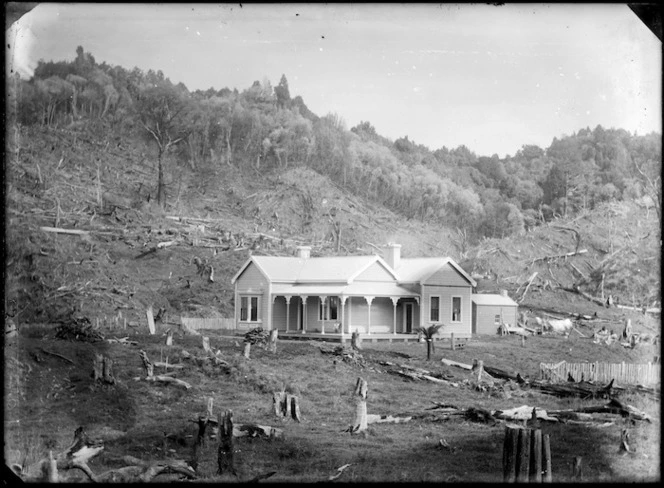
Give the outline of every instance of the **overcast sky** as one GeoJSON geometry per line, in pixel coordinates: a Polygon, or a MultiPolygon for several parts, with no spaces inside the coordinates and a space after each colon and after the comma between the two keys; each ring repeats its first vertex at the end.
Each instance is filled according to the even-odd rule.
{"type": "Polygon", "coordinates": [[[432,149],[464,145],[479,155],[512,155],[526,143],[547,147],[553,139],[587,127],[621,128],[640,134],[661,132],[662,114],[661,85],[662,70],[661,43],[625,4],[513,4],[498,6],[472,4],[234,4],[41,4],[20,19],[7,33],[8,59],[12,67],[28,79],[38,60],[73,60],[79,44],[100,63],[163,71],[174,83],[183,82],[190,90],[227,87],[245,90],[256,80],[269,79],[274,87],[285,73],[292,97],[300,95],[315,114],[337,113],[349,128],[364,120],[374,125],[378,133],[392,139],[405,136],[432,149]]]}

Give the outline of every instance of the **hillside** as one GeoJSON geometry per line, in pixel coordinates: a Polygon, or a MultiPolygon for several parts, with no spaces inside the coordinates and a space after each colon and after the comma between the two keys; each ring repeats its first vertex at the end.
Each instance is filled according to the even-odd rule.
{"type": "Polygon", "coordinates": [[[84,316],[92,321],[121,315],[129,321],[140,320],[148,306],[166,311],[165,321],[176,320],[180,314],[198,316],[230,316],[232,311],[230,279],[251,253],[292,254],[298,244],[312,245],[314,255],[371,253],[389,240],[403,243],[407,255],[446,255],[452,249],[444,233],[414,221],[404,221],[390,211],[347,193],[313,170],[298,167],[271,179],[257,172],[247,175],[227,167],[203,168],[198,171],[173,167],[173,181],[167,186],[168,204],[164,210],[154,203],[154,167],[150,164],[152,152],[138,140],[127,143],[95,139],[93,126],[65,129],[24,128],[9,141],[15,155],[8,161],[6,220],[7,249],[6,306],[16,322],[46,322],[84,316]],[[214,266],[214,283],[197,274],[196,256],[214,266]],[[173,245],[143,255],[161,242],[173,245]],[[59,232],[43,231],[42,227],[66,229],[59,232]]]}
{"type": "Polygon", "coordinates": [[[310,244],[315,255],[376,253],[389,241],[402,243],[404,256],[450,255],[477,279],[479,292],[505,289],[526,308],[576,308],[557,312],[610,311],[574,292],[574,286],[594,297],[612,297],[616,304],[638,307],[660,307],[660,246],[657,216],[644,202],[612,202],[568,219],[557,219],[535,227],[528,232],[499,239],[483,239],[476,247],[460,241],[459,231],[404,218],[375,203],[352,194],[310,168],[296,167],[269,176],[224,165],[202,165],[194,169],[172,164],[166,187],[167,202],[164,210],[154,203],[155,175],[154,150],[139,139],[97,138],[102,129],[91,124],[59,129],[21,126],[8,141],[14,156],[7,160],[7,190],[6,221],[7,251],[5,301],[8,313],[19,323],[57,321],[86,316],[91,322],[121,316],[132,322],[144,320],[145,309],[151,305],[164,322],[178,322],[179,316],[231,316],[233,308],[230,279],[251,253],[291,255],[297,245],[310,244]],[[214,267],[213,283],[197,272],[195,257],[214,267]],[[42,227],[65,229],[59,232],[43,231],[42,227]],[[528,280],[537,273],[524,296],[528,280]]]}

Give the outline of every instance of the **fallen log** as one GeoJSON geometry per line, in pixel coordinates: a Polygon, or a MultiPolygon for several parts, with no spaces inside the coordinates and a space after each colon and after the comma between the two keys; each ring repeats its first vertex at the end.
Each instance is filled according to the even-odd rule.
{"type": "Polygon", "coordinates": [[[68,229],[53,227],[48,227],[44,226],[39,229],[45,232],[64,234],[72,235],[87,236],[90,234],[90,231],[81,230],[77,229],[68,229]]]}
{"type": "Polygon", "coordinates": [[[367,424],[382,423],[403,423],[412,420],[412,416],[402,417],[395,417],[390,415],[386,415],[368,414],[367,417],[367,424]]]}
{"type": "Polygon", "coordinates": [[[642,421],[651,422],[651,417],[644,412],[640,411],[632,406],[624,404],[613,397],[606,405],[581,407],[574,409],[554,411],[549,412],[553,415],[572,413],[607,413],[642,421]]]}
{"type": "Polygon", "coordinates": [[[132,456],[123,456],[122,460],[133,465],[110,470],[95,476],[91,480],[97,483],[122,483],[149,482],[158,476],[162,474],[176,473],[188,479],[196,479],[196,473],[192,467],[187,464],[184,460],[164,460],[147,462],[132,456]]]}
{"type": "Polygon", "coordinates": [[[40,348],[40,349],[43,353],[57,357],[73,365],[76,364],[72,360],[66,357],[56,353],[40,348]]]}
{"type": "Polygon", "coordinates": [[[441,361],[444,364],[448,366],[453,366],[468,370],[472,370],[472,365],[466,364],[443,358],[441,361]]]}

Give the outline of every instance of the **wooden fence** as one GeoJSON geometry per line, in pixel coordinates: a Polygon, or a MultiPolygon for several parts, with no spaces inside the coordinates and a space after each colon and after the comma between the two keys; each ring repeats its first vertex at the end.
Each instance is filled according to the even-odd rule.
{"type": "Polygon", "coordinates": [[[556,364],[550,363],[540,363],[540,379],[556,382],[566,382],[570,375],[577,382],[582,380],[607,383],[614,379],[619,384],[634,384],[647,385],[656,384],[661,381],[661,365],[651,363],[643,364],[615,363],[568,363],[564,361],[556,364]]]}
{"type": "Polygon", "coordinates": [[[204,329],[221,330],[236,330],[235,319],[233,318],[193,318],[181,317],[181,322],[183,326],[194,330],[204,329]]]}

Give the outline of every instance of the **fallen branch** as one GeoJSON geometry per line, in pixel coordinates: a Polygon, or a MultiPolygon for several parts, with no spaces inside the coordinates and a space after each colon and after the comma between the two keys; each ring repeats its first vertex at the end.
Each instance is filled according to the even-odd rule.
{"type": "Polygon", "coordinates": [[[72,360],[66,357],[56,353],[40,348],[40,349],[43,353],[57,357],[64,360],[69,363],[73,365],[76,364],[72,360]]]}
{"type": "Polygon", "coordinates": [[[110,338],[106,339],[107,342],[112,343],[116,343],[124,345],[138,345],[138,342],[134,341],[130,341],[128,335],[127,337],[121,338],[110,338]]]}
{"type": "Polygon", "coordinates": [[[541,261],[549,261],[555,259],[571,257],[576,255],[588,253],[587,249],[581,249],[581,250],[569,252],[563,254],[546,256],[535,258],[530,263],[531,267],[535,263],[541,261]]]}
{"type": "Polygon", "coordinates": [[[158,382],[170,384],[174,384],[178,386],[181,386],[188,390],[192,388],[190,384],[186,382],[170,376],[165,375],[154,375],[154,364],[150,362],[150,361],[145,351],[141,350],[140,349],[139,354],[143,363],[146,373],[146,378],[142,378],[138,377],[133,379],[137,381],[142,379],[145,381],[158,382]]]}
{"type": "Polygon", "coordinates": [[[328,479],[328,481],[332,481],[340,477],[345,469],[346,469],[352,465],[350,464],[346,464],[338,468],[337,469],[337,474],[333,475],[331,475],[328,479]]]}
{"type": "Polygon", "coordinates": [[[33,482],[45,481],[51,472],[51,478],[55,477],[55,471],[60,470],[79,469],[85,472],[91,480],[95,481],[95,476],[87,464],[90,460],[99,454],[104,449],[103,442],[90,440],[81,426],[75,431],[73,444],[65,451],[56,455],[55,457],[51,454],[47,457],[25,468],[18,465],[20,477],[25,481],[33,482]]]}

